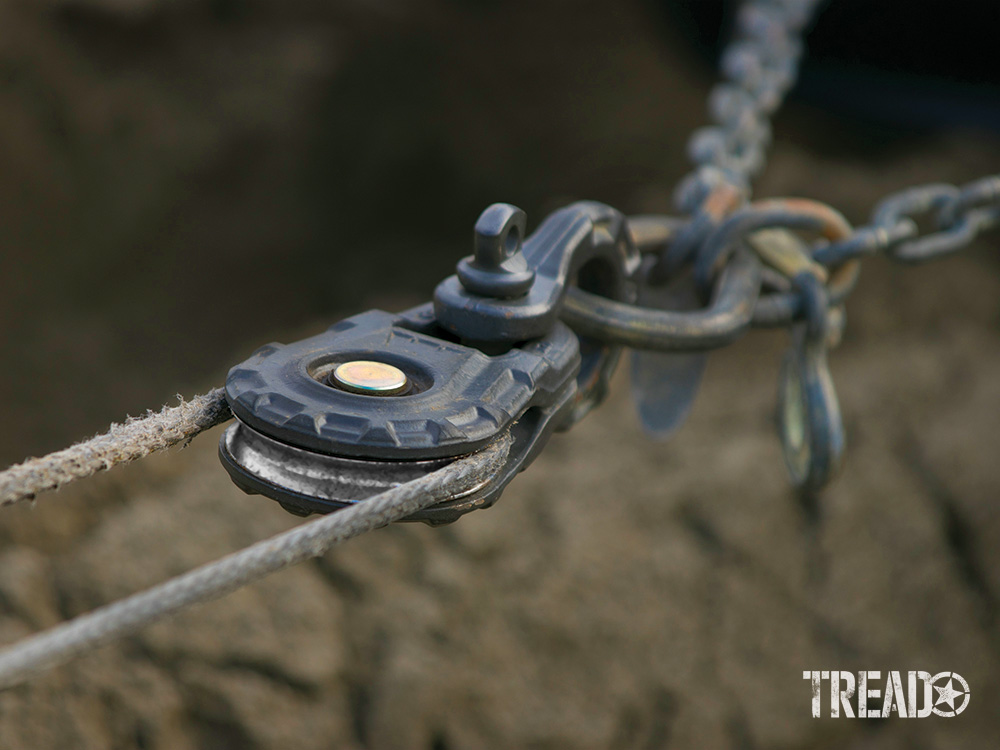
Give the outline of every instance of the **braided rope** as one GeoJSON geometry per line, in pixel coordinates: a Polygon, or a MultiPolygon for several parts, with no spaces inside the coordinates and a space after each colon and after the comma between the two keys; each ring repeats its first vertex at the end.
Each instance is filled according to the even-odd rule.
{"type": "Polygon", "coordinates": [[[151,411],[144,417],[130,418],[123,424],[112,424],[108,432],[39,458],[31,458],[0,473],[0,507],[31,499],[43,492],[57,489],[75,480],[87,477],[116,465],[130,462],[180,443],[185,443],[201,432],[230,419],[232,415],[221,387],[172,407],[164,407],[158,414],[151,411]]]}
{"type": "Polygon", "coordinates": [[[53,667],[135,631],[184,607],[218,598],[269,574],[324,553],[338,543],[405,517],[432,504],[473,489],[487,481],[504,465],[510,446],[510,437],[505,436],[484,450],[456,461],[433,473],[384,492],[344,509],[311,521],[160,584],[25,639],[0,651],[0,688],[6,688],[22,682],[36,672],[53,667]]]}

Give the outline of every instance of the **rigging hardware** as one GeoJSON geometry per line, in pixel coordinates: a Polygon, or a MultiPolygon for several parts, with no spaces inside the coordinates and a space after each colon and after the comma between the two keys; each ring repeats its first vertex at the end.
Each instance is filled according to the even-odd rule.
{"type": "Polygon", "coordinates": [[[579,203],[556,212],[522,243],[526,222],[522,210],[498,203],[484,211],[476,225],[475,254],[459,262],[458,274],[439,284],[433,302],[396,315],[374,310],[342,321],[321,335],[289,345],[268,344],[228,373],[226,395],[237,420],[220,439],[220,458],[236,484],[248,492],[270,496],[292,513],[328,512],[358,502],[377,492],[432,472],[465,455],[474,454],[509,431],[514,441],[502,472],[490,482],[412,515],[409,519],[445,524],[472,510],[491,505],[514,475],[533,460],[555,429],[566,429],[605,397],[621,346],[577,337],[557,316],[571,281],[590,284],[595,291],[623,302],[632,300],[640,256],[620,212],[598,203],[579,203]]]}

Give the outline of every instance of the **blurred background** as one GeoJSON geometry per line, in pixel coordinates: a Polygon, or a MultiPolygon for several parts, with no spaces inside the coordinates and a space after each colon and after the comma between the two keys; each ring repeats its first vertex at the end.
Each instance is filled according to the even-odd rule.
{"type": "MultiPolygon", "coordinates": [[[[787,489],[771,419],[783,333],[756,334],[715,358],[691,423],[666,446],[645,442],[630,411],[623,378],[611,403],[551,447],[496,508],[443,530],[395,526],[305,567],[172,621],[0,698],[0,743],[5,747],[890,747],[996,747],[1000,574],[995,422],[1000,410],[1000,271],[994,234],[959,258],[916,270],[870,261],[850,305],[848,337],[832,358],[850,440],[845,470],[818,519],[798,506],[787,489]],[[970,680],[970,710],[950,722],[814,722],[802,669],[956,670],[970,680]]],[[[500,199],[526,209],[532,227],[548,212],[579,197],[601,200],[627,212],[672,212],[671,189],[689,169],[684,148],[690,130],[706,122],[705,99],[735,3],[671,0],[326,0],[13,0],[0,5],[0,457],[4,466],[103,430],[111,422],[221,383],[228,368],[266,340],[294,340],[369,306],[398,309],[423,301],[471,248],[472,226],[483,207],[500,199]]],[[[881,195],[921,181],[963,182],[1000,169],[1000,76],[994,63],[996,3],[832,0],[811,34],[802,84],[775,120],[775,145],[757,196],[800,195],[828,201],[861,224],[881,195]]],[[[4,643],[295,523],[268,501],[241,496],[214,461],[214,433],[177,452],[7,512],[0,526],[0,631],[4,643]]]]}

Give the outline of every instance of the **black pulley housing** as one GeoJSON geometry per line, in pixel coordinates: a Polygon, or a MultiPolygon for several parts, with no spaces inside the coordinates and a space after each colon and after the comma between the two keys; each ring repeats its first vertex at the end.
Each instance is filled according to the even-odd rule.
{"type": "Polygon", "coordinates": [[[580,338],[557,318],[568,286],[584,279],[593,291],[624,302],[632,299],[631,278],[640,262],[621,213],[597,203],[578,203],[552,214],[531,237],[524,239],[525,214],[511,205],[494,204],[476,222],[476,253],[460,262],[457,274],[439,285],[434,302],[397,314],[373,310],[341,321],[320,335],[288,345],[267,344],[229,372],[225,395],[237,419],[220,440],[220,457],[236,484],[247,492],[268,495],[296,514],[333,511],[438,469],[461,456],[474,453],[509,431],[514,441],[504,468],[478,488],[413,514],[409,519],[444,524],[471,510],[491,505],[511,479],[536,456],[554,429],[568,427],[604,397],[620,348],[580,338]]]}
{"type": "Polygon", "coordinates": [[[477,451],[509,429],[513,432],[514,471],[467,496],[418,512],[412,519],[445,523],[472,509],[489,505],[572,407],[580,361],[578,340],[564,324],[556,324],[546,336],[494,356],[456,342],[437,326],[430,304],[398,315],[373,310],[340,322],[322,334],[290,345],[268,344],[230,372],[226,385],[227,398],[237,419],[220,441],[220,457],[236,484],[248,492],[269,495],[294,513],[328,512],[434,470],[456,458],[477,451]],[[411,389],[404,395],[366,395],[342,390],[330,384],[330,376],[340,363],[369,359],[391,365],[405,373],[411,389]]]}

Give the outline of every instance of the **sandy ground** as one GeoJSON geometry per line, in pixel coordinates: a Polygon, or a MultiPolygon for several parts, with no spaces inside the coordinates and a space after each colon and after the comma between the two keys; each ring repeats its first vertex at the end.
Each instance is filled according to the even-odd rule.
{"type": "MultiPolygon", "coordinates": [[[[831,359],[849,437],[844,472],[825,495],[818,514],[805,511],[787,487],[772,418],[784,333],[756,333],[714,357],[690,422],[666,445],[648,441],[636,426],[625,377],[609,401],[569,434],[557,436],[496,507],[442,529],[398,524],[214,603],[203,605],[0,696],[0,748],[994,748],[1000,735],[1000,515],[997,512],[996,416],[1000,415],[1000,268],[994,235],[967,253],[930,267],[903,269],[882,261],[868,263],[848,309],[849,333],[831,359]],[[969,680],[970,708],[954,720],[812,720],[803,670],[954,670],[969,680]]],[[[371,303],[401,307],[421,296],[465,249],[467,203],[511,199],[531,208],[530,218],[580,192],[635,210],[664,209],[666,172],[678,176],[684,131],[700,119],[702,89],[683,62],[672,62],[657,46],[643,16],[631,6],[579,23],[589,41],[608,39],[593,68],[607,71],[601,94],[572,76],[586,56],[564,39],[546,54],[528,28],[528,48],[560,95],[525,94],[525,111],[491,118],[493,100],[468,98],[470,72],[436,77],[451,108],[413,108],[414,141],[383,140],[381,151],[347,114],[370,100],[376,115],[366,122],[396,121],[397,109],[357,89],[351,59],[372,65],[375,44],[337,36],[338,27],[356,29],[359,39],[382,39],[385,25],[402,48],[388,68],[424,59],[423,33],[434,43],[463,25],[514,27],[532,16],[519,5],[501,20],[495,11],[439,10],[408,36],[406,4],[381,6],[379,25],[339,10],[333,19],[303,2],[269,35],[266,12],[227,24],[204,21],[204,3],[113,24],[117,5],[53,3],[44,13],[21,5],[2,11],[19,20],[25,39],[48,40],[35,51],[9,37],[3,49],[53,85],[52,106],[66,106],[68,127],[83,152],[101,140],[96,173],[39,137],[21,172],[7,170],[4,186],[33,173],[38,196],[73,207],[60,228],[34,203],[7,205],[13,275],[7,274],[2,321],[11,347],[4,382],[4,453],[10,460],[55,447],[179,391],[198,392],[222,379],[225,368],[268,338],[291,340],[321,328],[344,309],[371,303]],[[196,78],[209,94],[239,74],[227,67],[253,60],[309,83],[309,70],[327,71],[302,92],[339,83],[342,129],[375,175],[346,206],[367,227],[352,253],[336,249],[341,205],[302,208],[280,175],[302,187],[276,153],[283,147],[303,149],[309,129],[339,119],[280,77],[240,92],[285,93],[288,121],[209,117],[194,105],[193,83],[164,62],[164,40],[147,54],[119,46],[122,30],[201,28],[191,43],[174,45],[186,65],[212,60],[219,78],[196,78]],[[392,182],[390,143],[397,153],[441,154],[426,133],[469,133],[446,142],[445,161],[459,172],[445,182],[470,188],[430,222],[415,211],[378,230],[378,188],[392,182]],[[106,235],[72,234],[92,252],[51,280],[43,271],[72,248],[65,234],[79,229],[87,187],[121,169],[124,183],[88,200],[102,212],[88,222],[126,212],[106,235]],[[372,282],[383,250],[415,226],[431,235],[398,255],[381,293],[372,282]],[[272,270],[276,288],[247,305],[238,284],[272,270]],[[301,263],[330,255],[330,285],[303,274],[301,263]],[[336,60],[311,57],[326,35],[344,41],[336,60]],[[161,112],[163,131],[122,131],[99,118],[150,125],[161,112]],[[164,167],[178,153],[203,166],[189,174],[164,167]],[[125,168],[128,156],[159,155],[133,172],[125,168]],[[147,240],[150,255],[135,267],[128,261],[147,240]],[[273,260],[279,240],[288,241],[286,264],[273,260]],[[177,271],[199,256],[202,275],[177,271]],[[510,142],[494,151],[480,145],[491,136],[510,142]],[[492,162],[518,155],[518,171],[492,162]],[[45,302],[24,312],[30,292],[45,302]],[[239,168],[248,150],[263,156],[239,168]]],[[[216,431],[174,451],[5,512],[0,524],[0,641],[5,643],[176,574],[299,522],[262,497],[246,497],[231,484],[215,458],[216,431]]],[[[876,198],[917,181],[965,181],[1000,166],[1000,139],[964,134],[866,148],[864,135],[793,107],[759,195],[807,195],[829,201],[862,222],[876,198]]],[[[21,104],[47,99],[23,87],[3,91],[26,125],[43,116],[21,104]]],[[[474,38],[431,60],[471,60],[474,38]]]]}

